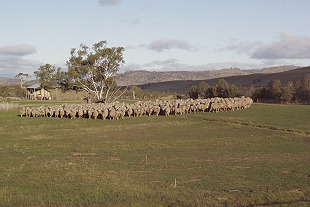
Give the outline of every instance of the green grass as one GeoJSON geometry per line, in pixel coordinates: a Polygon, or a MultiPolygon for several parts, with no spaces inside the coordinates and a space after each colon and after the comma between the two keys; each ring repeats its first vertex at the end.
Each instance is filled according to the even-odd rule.
{"type": "Polygon", "coordinates": [[[247,125],[278,130],[290,131],[308,134],[310,134],[310,107],[306,105],[272,105],[256,104],[255,106],[247,110],[239,111],[237,116],[231,115],[236,112],[230,112],[222,114],[212,114],[205,119],[210,121],[214,120],[215,121],[232,122],[247,125]],[[215,116],[218,119],[214,119],[215,116]]]}
{"type": "Polygon", "coordinates": [[[310,143],[309,128],[310,106],[255,105],[246,110],[230,112],[189,114],[183,116],[126,118],[118,121],[76,119],[76,120],[49,118],[22,118],[17,116],[19,110],[0,111],[0,206],[267,206],[310,206],[310,143]]]}

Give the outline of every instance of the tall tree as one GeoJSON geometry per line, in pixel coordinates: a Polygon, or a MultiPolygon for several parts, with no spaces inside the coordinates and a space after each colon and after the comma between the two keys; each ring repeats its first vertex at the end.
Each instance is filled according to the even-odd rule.
{"type": "Polygon", "coordinates": [[[304,101],[308,103],[310,102],[310,74],[306,74],[300,81],[297,81],[295,85],[296,89],[297,95],[301,101],[304,101]]]}
{"type": "Polygon", "coordinates": [[[287,103],[292,101],[294,92],[294,86],[292,82],[289,82],[287,85],[281,88],[281,92],[280,99],[282,102],[286,102],[287,103]]]}
{"type": "Polygon", "coordinates": [[[54,64],[54,66],[50,64],[46,64],[44,65],[39,67],[39,69],[34,72],[34,73],[37,79],[38,78],[42,88],[48,89],[46,90],[52,89],[57,87],[58,77],[59,72],[60,74],[60,70],[59,66],[58,69],[54,64]]]}
{"type": "Polygon", "coordinates": [[[209,87],[208,83],[204,81],[203,81],[199,83],[198,92],[199,96],[203,98],[206,98],[207,96],[207,91],[209,87]]]}
{"type": "Polygon", "coordinates": [[[220,94],[218,94],[216,86],[212,86],[208,88],[206,94],[206,98],[211,98],[216,97],[220,94]]]}
{"type": "Polygon", "coordinates": [[[270,87],[270,89],[273,99],[277,102],[279,102],[281,96],[282,90],[282,84],[280,80],[278,79],[277,79],[273,81],[270,87]]]}
{"type": "Polygon", "coordinates": [[[226,98],[229,96],[229,86],[228,82],[224,79],[219,79],[216,85],[216,90],[219,97],[226,98]]]}
{"type": "Polygon", "coordinates": [[[258,87],[260,88],[255,88],[254,93],[253,91],[252,99],[258,102],[262,101],[271,100],[271,93],[269,89],[270,88],[262,87],[258,87]]]}
{"type": "Polygon", "coordinates": [[[198,99],[198,87],[196,85],[192,85],[189,91],[189,94],[190,98],[194,99],[198,99]]]}
{"type": "Polygon", "coordinates": [[[28,74],[24,73],[18,73],[15,77],[15,78],[20,79],[20,85],[22,89],[23,87],[23,85],[29,77],[30,78],[32,77],[28,74]]]}
{"type": "Polygon", "coordinates": [[[229,93],[228,97],[231,98],[235,97],[239,97],[241,96],[241,92],[239,88],[236,86],[232,84],[232,85],[229,86],[229,93]]]}
{"type": "Polygon", "coordinates": [[[68,70],[68,79],[67,81],[68,85],[73,85],[84,90],[89,93],[96,102],[113,102],[117,98],[116,94],[121,88],[116,86],[115,76],[118,74],[120,66],[122,66],[125,62],[123,58],[124,47],[113,47],[109,48],[106,41],[101,41],[94,44],[92,48],[90,48],[84,44],[81,44],[79,49],[71,48],[71,56],[68,62],[67,60],[68,70]]]}

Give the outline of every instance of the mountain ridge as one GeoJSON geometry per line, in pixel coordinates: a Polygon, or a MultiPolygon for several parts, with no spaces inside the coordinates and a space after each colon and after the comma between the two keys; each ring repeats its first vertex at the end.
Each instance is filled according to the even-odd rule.
{"type": "Polygon", "coordinates": [[[249,87],[253,86],[254,87],[267,86],[271,82],[277,79],[281,81],[282,85],[286,85],[289,82],[295,82],[303,78],[306,74],[310,74],[310,66],[308,67],[304,67],[286,71],[275,73],[255,73],[247,75],[237,76],[220,77],[211,79],[191,80],[180,80],[163,82],[143,84],[137,86],[141,88],[142,90],[152,92],[163,92],[184,94],[188,94],[189,88],[193,85],[199,85],[199,83],[203,81],[207,82],[209,86],[215,85],[220,78],[224,78],[229,84],[233,84],[237,86],[249,87]]]}
{"type": "Polygon", "coordinates": [[[238,76],[254,74],[259,73],[264,73],[269,74],[287,71],[296,69],[301,67],[290,65],[285,65],[287,66],[267,67],[269,68],[257,69],[243,70],[238,68],[234,68],[217,70],[199,71],[171,71],[165,72],[161,71],[161,72],[141,70],[133,71],[128,71],[117,77],[117,84],[121,86],[132,85],[140,85],[152,83],[157,83],[170,81],[187,80],[205,80],[217,78],[222,78],[232,76],[238,76]]]}
{"type": "MultiPolygon", "coordinates": [[[[233,68],[217,70],[197,71],[170,71],[166,72],[162,71],[161,72],[141,70],[133,71],[128,71],[124,73],[119,75],[116,80],[118,85],[122,86],[131,85],[141,85],[159,83],[174,81],[187,81],[210,80],[220,78],[235,77],[239,77],[254,74],[273,74],[293,70],[300,68],[300,67],[292,65],[287,65],[283,66],[271,67],[260,69],[252,69],[244,70],[237,68],[233,68]]],[[[15,85],[20,84],[20,80],[15,78],[0,77],[0,85],[15,85]]],[[[40,82],[37,80],[30,80],[23,85],[32,85],[40,82]]]]}

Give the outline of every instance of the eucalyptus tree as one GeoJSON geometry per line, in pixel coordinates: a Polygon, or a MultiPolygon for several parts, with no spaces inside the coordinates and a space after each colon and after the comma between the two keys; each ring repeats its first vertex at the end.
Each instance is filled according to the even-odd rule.
{"type": "Polygon", "coordinates": [[[29,77],[30,78],[32,77],[28,74],[24,73],[19,72],[21,73],[18,73],[15,77],[15,78],[20,79],[20,85],[22,89],[23,87],[23,85],[29,77]]]}
{"type": "Polygon", "coordinates": [[[209,87],[208,83],[203,81],[199,83],[198,92],[200,97],[202,98],[206,98],[207,96],[207,91],[209,87]]]}
{"type": "Polygon", "coordinates": [[[198,87],[196,85],[192,85],[189,91],[189,95],[191,99],[198,99],[199,92],[198,91],[198,87]]]}
{"type": "Polygon", "coordinates": [[[280,102],[279,101],[281,97],[282,89],[282,84],[280,80],[278,79],[277,79],[273,81],[270,86],[271,93],[273,97],[273,98],[276,102],[280,102]]]}
{"type": "Polygon", "coordinates": [[[40,66],[39,69],[34,72],[35,75],[39,80],[41,87],[42,87],[48,90],[56,88],[58,85],[58,75],[60,72],[61,68],[54,65],[48,64],[47,64],[40,66]]]}
{"type": "Polygon", "coordinates": [[[302,102],[310,103],[310,73],[308,74],[307,74],[300,80],[296,81],[295,86],[295,94],[296,98],[300,100],[302,102]]]}
{"type": "Polygon", "coordinates": [[[220,78],[222,79],[219,79],[215,87],[216,89],[217,94],[218,94],[217,96],[224,98],[230,97],[229,96],[229,86],[228,82],[224,79],[220,78]]]}
{"type": "Polygon", "coordinates": [[[67,82],[68,86],[72,86],[78,89],[81,89],[85,91],[90,95],[92,100],[96,102],[113,102],[118,98],[117,93],[121,89],[116,84],[115,78],[118,73],[120,68],[125,62],[123,58],[124,47],[107,47],[107,41],[101,41],[94,44],[91,48],[84,44],[81,44],[79,49],[73,48],[71,50],[71,56],[67,62],[68,67],[67,82]]]}

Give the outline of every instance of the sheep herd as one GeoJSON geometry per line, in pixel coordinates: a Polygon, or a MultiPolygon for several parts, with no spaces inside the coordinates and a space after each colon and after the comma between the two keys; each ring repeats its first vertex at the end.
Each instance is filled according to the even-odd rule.
{"type": "Polygon", "coordinates": [[[107,104],[101,103],[79,104],[68,104],[48,106],[32,107],[23,107],[20,112],[20,117],[47,117],[66,118],[73,119],[77,118],[105,119],[115,120],[122,119],[126,116],[129,117],[136,117],[145,115],[149,116],[153,115],[157,116],[162,115],[166,116],[171,115],[180,115],[188,113],[205,112],[210,112],[231,111],[243,109],[250,107],[253,102],[252,98],[246,97],[236,98],[217,98],[200,99],[172,100],[140,101],[132,104],[116,102],[107,104]]]}

